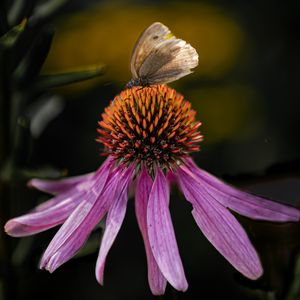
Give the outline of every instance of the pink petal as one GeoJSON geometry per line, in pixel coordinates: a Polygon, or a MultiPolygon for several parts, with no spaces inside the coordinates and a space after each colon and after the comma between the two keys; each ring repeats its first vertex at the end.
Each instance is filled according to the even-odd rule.
{"type": "Polygon", "coordinates": [[[63,223],[80,202],[84,194],[83,192],[79,193],[76,191],[68,191],[44,203],[49,205],[44,209],[39,209],[32,212],[16,218],[11,219],[6,223],[5,228],[6,233],[10,235],[15,237],[19,237],[31,235],[44,231],[48,229],[56,226],[63,223]]]}
{"type": "MultiPolygon", "coordinates": [[[[39,205],[28,214],[9,220],[5,226],[5,231],[10,235],[16,237],[26,236],[38,233],[63,223],[84,197],[85,194],[95,182],[91,175],[86,175],[82,176],[78,176],[77,178],[81,177],[81,182],[71,188],[71,185],[61,194],[39,205]],[[84,177],[86,181],[82,181],[84,177]]],[[[108,171],[112,163],[111,159],[107,159],[105,163],[100,167],[97,173],[101,174],[108,171]]],[[[65,179],[65,181],[75,182],[72,178],[70,179],[65,179]]]]}
{"type": "Polygon", "coordinates": [[[169,199],[169,189],[167,181],[164,175],[160,169],[157,169],[156,176],[149,196],[147,211],[147,220],[149,241],[153,255],[163,275],[172,286],[178,290],[185,291],[188,287],[178,249],[169,209],[168,205],[169,199]]]}
{"type": "Polygon", "coordinates": [[[97,280],[102,286],[103,284],[104,270],[106,258],[111,247],[120,229],[125,216],[128,197],[127,192],[128,194],[128,187],[125,187],[119,196],[109,210],[108,215],[106,221],[106,226],[104,234],[102,239],[98,257],[96,265],[96,269],[95,271],[97,280]]]}
{"type": "Polygon", "coordinates": [[[29,187],[32,187],[44,192],[49,193],[54,195],[59,194],[65,192],[74,187],[78,184],[92,178],[95,173],[89,173],[87,174],[78,176],[70,177],[64,179],[54,180],[31,179],[27,184],[29,187]]]}
{"type": "Polygon", "coordinates": [[[110,171],[110,163],[107,163],[102,172],[99,172],[94,184],[85,195],[84,198],[62,226],[50,243],[43,256],[41,261],[40,268],[45,268],[51,272],[52,272],[62,264],[71,258],[79,249],[84,243],[92,230],[105,214],[114,198],[117,187],[123,177],[120,170],[115,170],[113,175],[107,183],[107,181],[110,171]],[[105,187],[103,192],[104,185],[105,187]]]}
{"type": "Polygon", "coordinates": [[[80,183],[80,188],[77,187],[79,186],[76,186],[54,197],[49,200],[42,203],[35,207],[32,211],[34,212],[38,212],[46,210],[50,208],[59,204],[62,200],[66,198],[65,194],[66,195],[79,195],[84,194],[92,187],[95,182],[95,180],[91,178],[89,178],[84,182],[80,183]]]}
{"type": "Polygon", "coordinates": [[[300,211],[297,209],[283,204],[241,191],[225,183],[201,169],[197,167],[193,161],[189,158],[188,162],[188,166],[181,166],[179,169],[183,171],[186,175],[190,177],[190,180],[197,182],[199,188],[202,186],[206,188],[217,201],[223,205],[247,217],[258,220],[263,220],[279,222],[286,222],[291,221],[295,222],[300,220],[300,211]]]}
{"type": "Polygon", "coordinates": [[[259,258],[246,233],[238,222],[230,212],[217,201],[214,198],[206,187],[199,188],[199,186],[192,181],[190,177],[180,174],[179,177],[180,186],[187,200],[192,203],[194,209],[193,209],[192,213],[199,227],[207,238],[214,246],[237,270],[250,279],[257,279],[262,275],[263,271],[259,258]]]}
{"type": "Polygon", "coordinates": [[[149,285],[151,290],[154,295],[160,295],[164,294],[166,286],[167,281],[162,274],[155,260],[150,246],[147,228],[147,207],[148,201],[150,194],[151,188],[153,183],[151,178],[148,174],[144,167],[137,181],[136,195],[135,204],[136,211],[136,215],[140,230],[142,234],[144,242],[147,259],[148,271],[148,277],[149,285]]]}

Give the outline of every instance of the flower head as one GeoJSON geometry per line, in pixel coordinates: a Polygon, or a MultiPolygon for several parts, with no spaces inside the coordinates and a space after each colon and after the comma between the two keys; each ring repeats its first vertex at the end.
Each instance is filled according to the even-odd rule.
{"type": "Polygon", "coordinates": [[[130,187],[135,187],[135,204],[137,221],[143,238],[147,257],[149,285],[153,294],[164,294],[167,281],[178,290],[185,291],[188,286],[178,248],[169,209],[169,192],[171,179],[178,184],[185,197],[192,205],[192,214],[197,224],[207,238],[214,246],[237,270],[250,279],[256,279],[262,275],[263,271],[260,260],[246,233],[230,211],[232,210],[251,219],[281,222],[299,221],[300,213],[297,209],[241,191],[223,182],[197,167],[191,158],[189,153],[198,151],[202,136],[199,131],[200,122],[195,120],[195,112],[188,101],[174,90],[164,85],[157,85],[148,87],[134,87],[121,92],[106,109],[99,124],[97,141],[104,145],[103,153],[107,158],[101,167],[94,173],[56,181],[34,179],[29,182],[31,186],[55,195],[52,199],[36,207],[32,212],[8,221],[4,228],[9,235],[20,237],[34,234],[62,224],[42,257],[40,267],[52,272],[68,260],[81,248],[96,225],[106,216],[106,225],[100,248],[96,266],[96,277],[99,283],[103,284],[104,267],[107,255],[119,231],[125,215],[130,187]]]}
{"type": "Polygon", "coordinates": [[[191,109],[190,103],[174,90],[164,85],[158,85],[154,87],[134,87],[124,91],[114,99],[103,115],[103,120],[99,123],[100,129],[98,129],[100,136],[97,140],[105,145],[104,154],[114,156],[119,162],[128,163],[135,163],[144,164],[152,174],[156,166],[164,170],[172,169],[173,165],[181,161],[183,157],[187,155],[191,152],[199,151],[199,147],[198,143],[202,140],[202,136],[198,130],[201,124],[200,122],[195,120],[195,111],[191,109]]]}

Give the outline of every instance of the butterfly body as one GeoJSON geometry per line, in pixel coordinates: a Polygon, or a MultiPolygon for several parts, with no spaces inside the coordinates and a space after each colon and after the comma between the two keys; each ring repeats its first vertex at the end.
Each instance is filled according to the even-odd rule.
{"type": "Polygon", "coordinates": [[[149,82],[147,78],[138,78],[134,79],[131,79],[126,85],[127,88],[131,88],[135,86],[141,86],[143,87],[151,85],[149,83],[149,82]]]}
{"type": "Polygon", "coordinates": [[[162,84],[174,81],[188,74],[192,73],[192,69],[198,65],[198,55],[195,49],[191,45],[180,39],[177,39],[166,26],[159,22],[155,22],[146,29],[140,36],[135,45],[132,53],[130,65],[131,67],[132,79],[128,82],[127,87],[140,86],[146,86],[158,84],[162,84]]]}

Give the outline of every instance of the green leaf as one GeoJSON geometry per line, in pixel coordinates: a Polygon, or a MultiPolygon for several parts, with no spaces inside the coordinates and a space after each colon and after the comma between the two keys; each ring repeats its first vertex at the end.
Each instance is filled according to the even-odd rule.
{"type": "Polygon", "coordinates": [[[41,23],[45,23],[51,19],[55,14],[67,4],[70,0],[53,0],[51,1],[49,0],[35,7],[35,8],[32,15],[29,20],[29,23],[34,26],[39,24],[41,23]]]}
{"type": "Polygon", "coordinates": [[[10,6],[8,13],[7,19],[9,24],[14,25],[20,23],[22,19],[27,18],[29,17],[37,1],[38,0],[25,0],[27,1],[21,0],[14,0],[10,6]]]}
{"type": "Polygon", "coordinates": [[[7,17],[6,5],[5,1],[0,1],[0,36],[1,36],[6,32],[9,30],[8,22],[7,17]]]}
{"type": "Polygon", "coordinates": [[[35,28],[30,28],[30,26],[27,26],[27,19],[24,19],[19,25],[15,26],[0,38],[0,53],[2,56],[3,61],[1,63],[6,65],[6,72],[5,76],[10,76],[10,75],[31,48],[32,45],[41,30],[39,27],[35,28]]]}
{"type": "Polygon", "coordinates": [[[63,100],[60,96],[56,95],[44,95],[29,104],[26,110],[26,114],[30,121],[30,131],[33,138],[38,138],[48,126],[63,110],[65,105],[63,100]]]}
{"type": "Polygon", "coordinates": [[[4,48],[10,48],[14,46],[24,31],[26,27],[27,21],[25,18],[21,23],[11,29],[5,34],[0,38],[0,46],[4,48]]]}
{"type": "Polygon", "coordinates": [[[67,169],[60,170],[53,167],[49,165],[41,166],[40,168],[32,169],[18,168],[14,163],[11,157],[6,160],[6,161],[2,166],[0,170],[0,180],[4,182],[26,182],[32,178],[47,179],[54,179],[52,180],[60,179],[68,175],[67,169]]]}
{"type": "Polygon", "coordinates": [[[49,165],[46,165],[36,169],[19,169],[18,172],[18,176],[24,180],[28,180],[33,178],[46,179],[59,179],[66,176],[68,172],[64,169],[65,170],[60,170],[49,165]]]}
{"type": "Polygon", "coordinates": [[[41,75],[37,80],[34,85],[34,89],[39,90],[43,90],[62,86],[68,84],[74,83],[90,79],[100,76],[104,74],[104,66],[92,66],[92,67],[81,70],[70,72],[53,74],[51,75],[41,75]]]}
{"type": "Polygon", "coordinates": [[[33,46],[29,53],[25,56],[15,71],[14,75],[18,85],[22,88],[27,86],[29,82],[33,81],[38,75],[49,53],[54,34],[54,31],[50,27],[44,29],[37,38],[34,42],[33,46]]]}

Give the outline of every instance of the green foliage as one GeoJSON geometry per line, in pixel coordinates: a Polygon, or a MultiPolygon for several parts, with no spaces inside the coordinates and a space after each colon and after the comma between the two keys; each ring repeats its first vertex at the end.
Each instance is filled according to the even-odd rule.
{"type": "Polygon", "coordinates": [[[97,66],[93,67],[87,68],[81,70],[70,72],[61,73],[48,75],[40,75],[36,82],[35,87],[36,90],[45,90],[51,88],[60,87],[60,86],[78,82],[85,80],[94,78],[103,74],[104,72],[104,67],[102,66],[97,66]]]}
{"type": "MultiPolygon", "coordinates": [[[[0,80],[0,101],[2,117],[1,120],[1,128],[6,131],[1,136],[2,141],[0,145],[7,148],[5,155],[15,153],[24,137],[18,133],[25,131],[19,129],[23,126],[17,121],[24,118],[28,124],[27,128],[30,128],[30,122],[34,115],[29,110],[33,103],[38,103],[40,98],[48,97],[50,102],[52,97],[49,93],[49,89],[60,86],[93,78],[102,75],[104,71],[103,66],[90,66],[73,71],[61,72],[54,74],[40,74],[43,65],[49,53],[54,35],[54,30],[51,21],[57,16],[59,12],[68,2],[67,0],[37,1],[23,1],[15,0],[9,8],[2,6],[1,13],[3,16],[1,29],[8,27],[6,32],[0,38],[0,67],[1,71],[0,80]]],[[[16,168],[22,168],[30,147],[27,150],[22,147],[22,158],[21,160],[15,156],[6,157],[6,159],[14,161],[6,164],[16,168]]],[[[9,172],[14,175],[17,172],[9,172]]],[[[44,100],[41,105],[45,105],[44,100]]]]}
{"type": "MultiPolygon", "coordinates": [[[[68,4],[69,0],[49,0],[45,1],[31,0],[16,0],[12,1],[0,1],[0,201],[1,221],[3,222],[16,213],[16,209],[21,207],[26,211],[32,204],[22,191],[26,181],[32,177],[60,177],[65,173],[55,169],[51,166],[41,166],[34,169],[30,166],[29,159],[35,135],[33,128],[44,129],[52,119],[56,117],[64,107],[60,103],[49,89],[55,87],[96,77],[103,74],[103,67],[84,67],[73,72],[67,71],[62,71],[57,74],[44,75],[40,73],[49,53],[55,32],[52,23],[64,7],[68,4]],[[22,196],[23,200],[21,206],[19,201],[22,196]],[[36,124],[31,124],[32,120],[36,124]]],[[[16,247],[5,237],[5,233],[1,229],[0,234],[0,264],[5,274],[0,280],[0,298],[11,299],[17,299],[17,288],[11,288],[11,282],[16,282],[16,273],[20,265],[24,266],[28,251],[31,247],[31,239],[24,240],[16,247]]]]}

